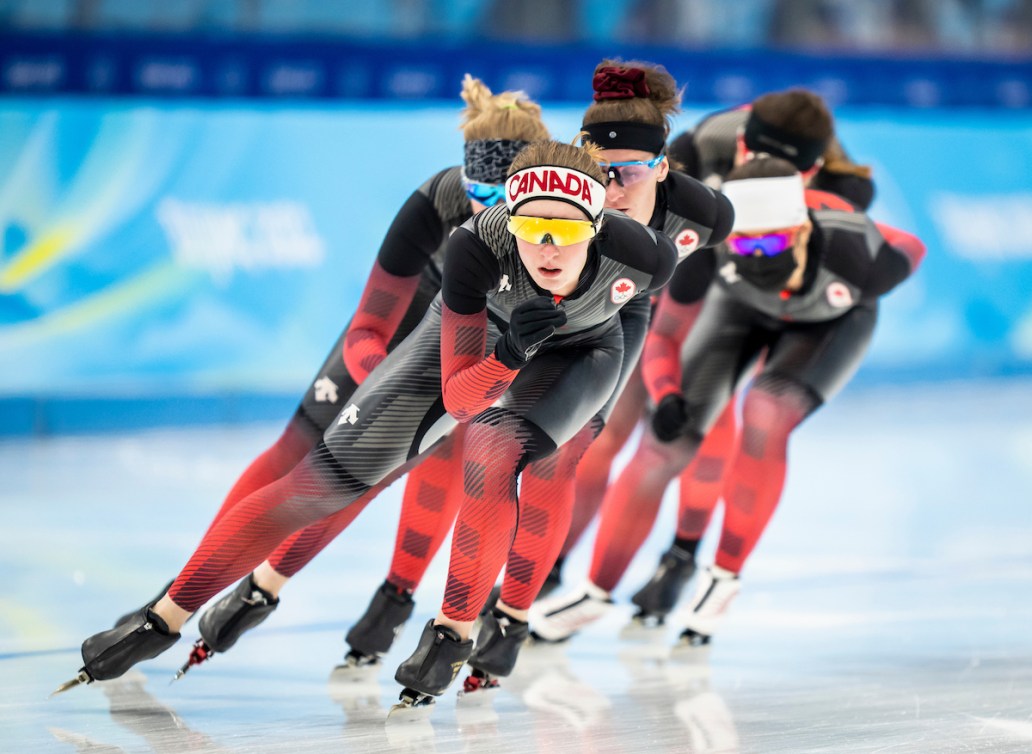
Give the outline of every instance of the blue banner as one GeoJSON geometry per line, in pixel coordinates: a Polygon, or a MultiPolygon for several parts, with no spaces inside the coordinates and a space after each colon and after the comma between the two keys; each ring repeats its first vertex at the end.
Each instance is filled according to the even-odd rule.
{"type": "MultiPolygon", "coordinates": [[[[259,107],[90,100],[76,102],[6,99],[0,106],[0,397],[95,395],[281,393],[299,396],[353,310],[383,234],[407,195],[437,171],[462,159],[458,104],[259,107]]],[[[1032,123],[1028,116],[931,111],[841,109],[838,118],[842,139],[856,159],[873,164],[878,191],[873,217],[919,235],[930,248],[919,273],[887,298],[871,353],[857,380],[966,378],[1032,372],[1032,123]]],[[[582,109],[547,107],[546,119],[558,139],[574,138],[582,109]]],[[[706,111],[682,113],[676,131],[693,125],[706,111]]]]}
{"type": "Polygon", "coordinates": [[[341,100],[451,100],[464,73],[471,72],[495,89],[520,88],[538,100],[581,102],[591,95],[590,76],[599,60],[614,57],[662,62],[684,88],[688,102],[738,104],[771,90],[801,85],[819,92],[834,106],[866,105],[1032,109],[1032,59],[1004,57],[992,60],[907,55],[813,54],[776,49],[704,49],[624,43],[528,44],[430,39],[384,42],[327,36],[101,33],[0,34],[0,92],[12,95],[57,95],[244,98],[341,100]]]}

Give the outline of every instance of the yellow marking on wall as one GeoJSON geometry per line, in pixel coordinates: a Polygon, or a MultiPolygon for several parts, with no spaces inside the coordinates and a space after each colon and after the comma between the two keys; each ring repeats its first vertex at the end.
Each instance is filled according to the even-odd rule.
{"type": "Polygon", "coordinates": [[[69,251],[75,234],[68,228],[59,228],[46,233],[16,256],[0,273],[0,293],[10,294],[16,291],[23,284],[57,262],[63,254],[69,251]]]}

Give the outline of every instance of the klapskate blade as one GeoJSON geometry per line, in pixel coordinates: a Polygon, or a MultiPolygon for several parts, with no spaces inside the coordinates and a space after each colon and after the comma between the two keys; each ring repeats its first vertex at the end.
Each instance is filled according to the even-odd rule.
{"type": "Polygon", "coordinates": [[[75,677],[63,683],[48,696],[48,698],[52,698],[58,694],[63,693],[81,684],[89,684],[92,680],[85,669],[81,669],[75,677]]]}
{"type": "Polygon", "coordinates": [[[413,703],[404,701],[394,704],[388,712],[387,721],[392,724],[399,723],[420,722],[428,719],[431,711],[435,705],[433,698],[428,698],[417,703],[413,703]]]}
{"type": "Polygon", "coordinates": [[[471,678],[464,681],[463,686],[457,693],[457,704],[465,706],[478,706],[491,705],[501,685],[496,677],[487,676],[480,684],[470,683],[471,678]]]}

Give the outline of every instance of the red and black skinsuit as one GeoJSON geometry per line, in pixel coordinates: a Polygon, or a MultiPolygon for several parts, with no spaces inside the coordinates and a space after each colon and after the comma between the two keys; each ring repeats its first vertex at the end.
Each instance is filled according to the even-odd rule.
{"type": "Polygon", "coordinates": [[[711,258],[709,276],[696,275],[682,264],[662,296],[643,356],[643,370],[649,394],[657,404],[667,395],[680,393],[686,399],[689,419],[683,435],[671,442],[660,442],[648,427],[631,461],[607,493],[591,569],[591,582],[611,592],[651,527],[666,487],[689,463],[744,376],[763,353],[766,359],[742,403],[743,426],[724,486],[726,512],[716,565],[739,573],[777,505],[784,481],[788,438],[792,430],[843,387],[854,374],[865,353],[876,322],[878,299],[908,277],[921,261],[925,248],[914,236],[877,224],[849,203],[829,193],[807,191],[812,227],[802,288],[796,292],[761,290],[737,274],[734,255],[724,247],[711,258]]]}
{"type": "MultiPolygon", "coordinates": [[[[523,369],[509,369],[494,354],[494,344],[507,327],[509,314],[518,304],[541,295],[519,260],[515,239],[507,231],[508,210],[500,204],[475,216],[449,238],[441,293],[415,330],[361,384],[322,439],[288,474],[242,499],[213,525],[168,592],[174,603],[191,612],[260,562],[289,535],[349,507],[380,483],[412,464],[459,421],[468,424],[462,459],[463,506],[456,527],[444,611],[454,620],[474,620],[510,549],[518,516],[534,518],[534,510],[521,510],[516,495],[516,477],[527,463],[547,455],[591,422],[604,421],[611,400],[637,358],[648,322],[648,294],[667,283],[676,257],[672,241],[618,213],[608,213],[602,230],[589,246],[589,260],[576,291],[562,300],[568,322],[540,347],[523,369]]],[[[550,563],[526,563],[528,583],[547,572],[550,563]]]]}
{"type": "MultiPolygon", "coordinates": [[[[459,165],[441,170],[416,190],[400,209],[385,235],[356,312],[323,363],[282,435],[245,470],[228,494],[211,525],[215,524],[237,503],[250,494],[287,474],[319,441],[367,374],[416,327],[440,289],[445,243],[449,235],[474,214],[462,183],[459,165]]],[[[332,540],[362,508],[364,500],[337,517],[291,535],[269,558],[271,565],[282,575],[293,576],[332,540]]],[[[425,464],[429,472],[434,470],[433,462],[425,464]]]]}
{"type": "MultiPolygon", "coordinates": [[[[536,552],[538,558],[551,563],[564,556],[575,544],[598,510],[608,483],[610,463],[630,435],[645,409],[647,398],[638,363],[618,399],[603,433],[599,425],[592,434],[576,438],[578,442],[566,445],[545,464],[535,464],[522,476],[523,499],[569,518],[567,533],[557,540],[556,529],[549,529],[547,534],[538,534],[521,525],[516,541],[519,550],[536,552]]],[[[703,259],[714,253],[713,247],[722,242],[730,231],[733,215],[730,204],[720,193],[681,173],[670,171],[666,180],[658,184],[654,211],[647,226],[673,240],[681,266],[706,268],[703,259]]],[[[538,592],[529,592],[509,575],[519,564],[509,562],[500,599],[511,608],[528,609],[538,592]]]]}
{"type": "MultiPolygon", "coordinates": [[[[674,545],[691,550],[701,540],[723,488],[723,483],[738,436],[738,429],[734,402],[730,401],[706,435],[696,456],[680,475],[679,494],[680,498],[674,545]]],[[[645,409],[647,397],[644,385],[640,380],[632,380],[616,408],[605,433],[587,452],[578,470],[576,504],[570,532],[560,554],[563,558],[571,551],[601,506],[609,481],[612,462],[626,442],[645,409]]],[[[745,127],[751,108],[749,104],[707,115],[693,130],[683,133],[671,141],[667,152],[687,173],[711,186],[719,186],[734,164],[738,136],[745,127]]],[[[811,180],[811,186],[844,197],[860,209],[866,211],[874,197],[874,182],[861,176],[832,173],[822,167],[811,180]]],[[[694,308],[685,312],[687,327],[701,304],[701,296],[694,308]]]]}

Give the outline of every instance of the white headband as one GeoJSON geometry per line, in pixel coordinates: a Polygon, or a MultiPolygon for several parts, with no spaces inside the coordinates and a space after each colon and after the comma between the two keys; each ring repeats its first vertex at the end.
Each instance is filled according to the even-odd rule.
{"type": "Polygon", "coordinates": [[[732,232],[744,232],[795,227],[804,223],[807,217],[807,210],[802,176],[797,173],[790,176],[742,179],[723,183],[722,190],[733,206],[735,214],[732,232]]]}
{"type": "Polygon", "coordinates": [[[580,208],[590,220],[597,221],[601,214],[605,203],[605,185],[586,174],[569,168],[545,165],[529,167],[518,171],[506,179],[506,203],[511,214],[523,204],[534,199],[552,199],[568,202],[580,208]]]}

